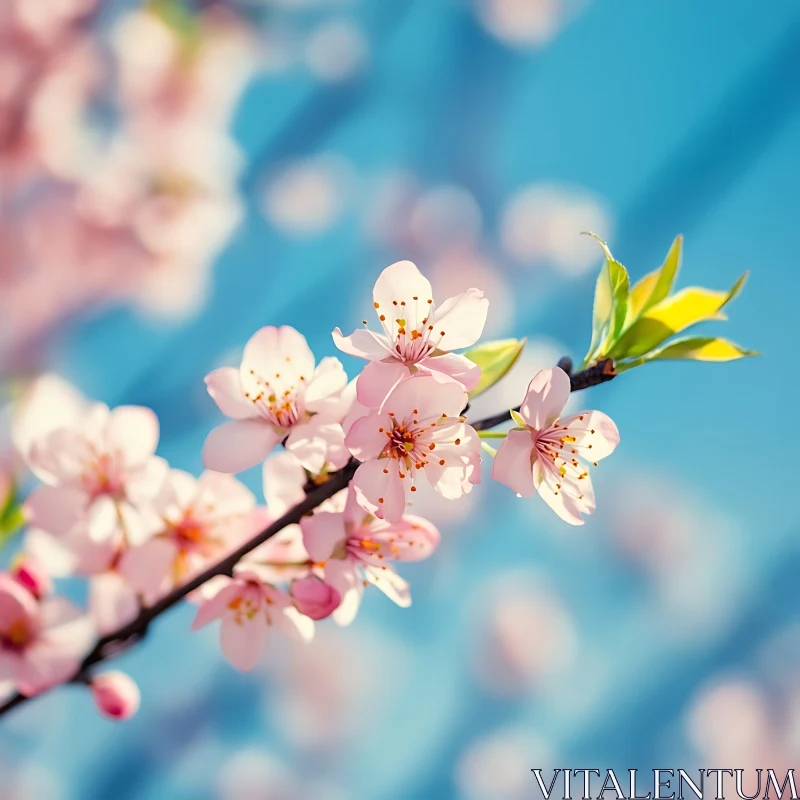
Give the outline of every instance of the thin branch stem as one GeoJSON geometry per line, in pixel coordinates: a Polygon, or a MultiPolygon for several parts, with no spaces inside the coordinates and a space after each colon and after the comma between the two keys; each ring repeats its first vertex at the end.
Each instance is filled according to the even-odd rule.
{"type": "MultiPolygon", "coordinates": [[[[151,606],[142,609],[135,619],[99,639],[93,649],[86,656],[76,672],[66,683],[88,683],[94,666],[111,658],[123,651],[131,644],[144,638],[151,622],[214,577],[222,575],[231,575],[235,566],[243,557],[291,524],[297,524],[302,517],[348,486],[359,464],[357,460],[351,458],[344,468],[332,474],[328,480],[316,487],[308,486],[305,499],[290,509],[261,532],[221,560],[215,563],[186,583],[176,588],[151,606]]],[[[606,360],[570,376],[572,392],[583,389],[611,380],[614,376],[613,362],[606,360]]],[[[511,419],[509,411],[470,423],[475,430],[484,431],[511,419]]],[[[0,716],[31,699],[21,694],[15,694],[0,706],[0,716]]]]}

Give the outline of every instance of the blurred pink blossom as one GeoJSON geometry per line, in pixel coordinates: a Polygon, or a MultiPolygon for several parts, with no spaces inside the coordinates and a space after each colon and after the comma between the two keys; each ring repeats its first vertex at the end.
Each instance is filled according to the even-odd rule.
{"type": "Polygon", "coordinates": [[[111,410],[102,403],[90,407],[70,426],[60,428],[33,442],[27,455],[28,463],[35,475],[46,484],[36,488],[26,501],[25,510],[30,523],[56,536],[73,534],[76,527],[91,541],[99,543],[111,540],[120,530],[129,544],[140,544],[153,534],[153,520],[146,506],[159,490],[166,475],[167,463],[154,456],[159,434],[158,420],[150,409],[133,406],[121,406],[111,410]]]}
{"type": "Polygon", "coordinates": [[[137,593],[151,602],[167,591],[184,583],[209,564],[220,558],[240,544],[260,526],[260,521],[254,520],[255,499],[251,492],[232,476],[207,471],[198,479],[182,471],[172,469],[152,502],[152,512],[161,519],[163,527],[149,540],[122,553],[118,565],[121,576],[137,593]]]}
{"type": "Polygon", "coordinates": [[[72,676],[89,648],[95,635],[95,629],[91,619],[61,597],[47,596],[40,601],[19,583],[7,574],[0,574],[0,686],[11,684],[22,694],[33,695],[53,686],[72,676]]]}

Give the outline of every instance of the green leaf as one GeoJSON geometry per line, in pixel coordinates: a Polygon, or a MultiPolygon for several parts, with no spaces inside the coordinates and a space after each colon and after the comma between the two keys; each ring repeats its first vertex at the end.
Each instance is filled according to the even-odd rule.
{"type": "Polygon", "coordinates": [[[146,5],[146,9],[155,16],[173,32],[180,46],[180,54],[187,61],[191,61],[198,52],[201,45],[201,31],[197,16],[184,0],[150,0],[146,5]]]}
{"type": "Polygon", "coordinates": [[[645,355],[663,343],[670,337],[700,322],[715,319],[725,318],[721,312],[724,306],[739,294],[747,278],[746,272],[736,282],[728,292],[710,290],[699,287],[691,287],[684,289],[654,305],[630,326],[611,349],[608,355],[618,361],[645,355]]]}
{"type": "Polygon", "coordinates": [[[481,368],[481,377],[476,387],[469,394],[470,400],[486,391],[504,377],[518,359],[526,344],[526,338],[521,340],[513,339],[498,340],[484,343],[464,353],[466,357],[481,368]]]}
{"type": "Polygon", "coordinates": [[[725,362],[747,357],[761,355],[758,351],[748,350],[724,338],[712,337],[686,337],[673,340],[662,347],[658,348],[633,361],[617,363],[617,371],[621,372],[626,370],[654,360],[692,360],[708,362],[725,362]]]}
{"type": "Polygon", "coordinates": [[[585,232],[599,243],[605,255],[605,260],[596,284],[593,311],[592,341],[584,363],[587,364],[609,349],[622,330],[626,319],[629,296],[629,276],[624,266],[614,258],[605,242],[594,233],[585,232]]]}
{"type": "Polygon", "coordinates": [[[18,500],[15,489],[11,488],[0,510],[0,550],[4,547],[15,533],[24,525],[24,516],[22,507],[22,503],[18,500]]]}
{"type": "Polygon", "coordinates": [[[520,413],[512,409],[510,412],[511,417],[514,422],[518,427],[523,429],[527,428],[527,424],[525,420],[520,413]]]}
{"type": "Polygon", "coordinates": [[[682,252],[683,237],[679,234],[673,242],[667,255],[661,267],[640,279],[632,289],[630,295],[626,324],[630,325],[643,313],[653,306],[665,299],[673,288],[680,267],[682,252]]]}

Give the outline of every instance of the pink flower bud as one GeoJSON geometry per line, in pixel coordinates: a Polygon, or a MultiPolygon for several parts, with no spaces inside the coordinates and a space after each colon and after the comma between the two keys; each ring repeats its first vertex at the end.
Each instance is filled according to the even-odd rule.
{"type": "Polygon", "coordinates": [[[22,556],[12,564],[11,571],[12,578],[30,592],[36,599],[41,599],[45,596],[50,594],[52,590],[52,584],[50,579],[41,566],[34,561],[27,557],[22,556]]]}
{"type": "Polygon", "coordinates": [[[128,719],[137,713],[140,703],[140,693],[137,685],[128,675],[119,671],[112,671],[96,676],[91,680],[90,687],[97,707],[104,716],[114,719],[121,720],[128,719]]]}
{"type": "Polygon", "coordinates": [[[303,578],[293,581],[291,585],[290,592],[297,610],[314,620],[320,620],[329,616],[341,604],[341,598],[338,592],[331,586],[313,575],[309,575],[303,578]]]}

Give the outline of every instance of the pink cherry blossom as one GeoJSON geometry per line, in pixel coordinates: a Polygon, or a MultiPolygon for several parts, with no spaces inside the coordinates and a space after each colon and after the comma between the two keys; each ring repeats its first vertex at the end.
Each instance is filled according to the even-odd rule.
{"type": "Polygon", "coordinates": [[[167,471],[166,462],[154,456],[159,434],[158,421],[151,409],[133,406],[122,406],[110,411],[106,405],[97,404],[90,407],[74,425],[58,429],[33,442],[28,453],[28,465],[46,485],[35,489],[26,502],[25,509],[30,523],[55,535],[67,535],[78,525],[90,539],[99,542],[109,539],[121,530],[129,544],[144,542],[152,532],[152,520],[148,518],[146,506],[159,489],[167,471]]]}
{"type": "Polygon", "coordinates": [[[92,620],[63,598],[51,596],[39,601],[26,589],[6,574],[0,574],[0,684],[11,681],[20,693],[31,696],[68,679],[76,672],[95,636],[95,629],[92,620]]]}
{"type": "Polygon", "coordinates": [[[290,326],[261,328],[246,344],[240,369],[223,367],[209,374],[205,379],[208,390],[222,412],[233,419],[212,430],[206,440],[203,453],[205,465],[210,469],[228,473],[240,472],[264,461],[275,445],[286,438],[285,448],[295,455],[305,468],[317,475],[328,461],[340,466],[348,460],[341,420],[347,410],[343,394],[348,381],[339,359],[326,357],[315,367],[314,357],[304,337],[290,326]]]}
{"type": "Polygon", "coordinates": [[[127,549],[119,559],[118,569],[123,578],[149,603],[168,591],[184,583],[212,562],[222,557],[263,526],[260,520],[254,519],[255,499],[252,493],[231,475],[206,471],[199,479],[179,470],[171,470],[158,495],[153,499],[152,510],[162,521],[162,527],[155,536],[140,546],[127,549]]]}
{"type": "Polygon", "coordinates": [[[358,503],[355,490],[351,489],[339,495],[346,495],[346,500],[337,496],[338,504],[345,503],[343,510],[319,510],[310,517],[304,517],[301,521],[305,546],[325,581],[341,595],[341,603],[333,613],[334,620],[341,625],[347,625],[353,620],[358,610],[365,585],[371,583],[377,587],[399,606],[407,607],[412,603],[407,582],[397,574],[388,561],[417,561],[429,557],[438,544],[440,537],[438,530],[428,521],[416,516],[405,514],[394,524],[378,518],[363,509],[358,503]]]}
{"type": "Polygon", "coordinates": [[[583,525],[582,513],[591,514],[595,508],[595,498],[588,468],[613,452],[619,440],[618,430],[611,419],[600,411],[585,411],[559,419],[570,395],[570,378],[558,367],[539,371],[531,381],[520,409],[520,416],[526,427],[510,431],[498,449],[493,468],[493,478],[508,486],[520,496],[529,497],[535,490],[562,519],[574,525],[583,525]]]}
{"type": "Polygon", "coordinates": [[[460,414],[467,402],[467,394],[459,383],[441,380],[430,374],[420,373],[401,381],[387,397],[380,411],[374,411],[354,422],[346,438],[346,443],[352,454],[363,462],[352,480],[360,502],[366,510],[391,522],[398,522],[403,515],[408,492],[416,492],[415,482],[422,473],[433,487],[446,498],[457,498],[470,491],[473,484],[480,483],[480,442],[476,433],[460,414]]]}
{"type": "Polygon", "coordinates": [[[448,299],[440,307],[435,305],[430,284],[411,261],[401,261],[387,267],[378,278],[373,291],[374,307],[383,328],[383,334],[377,334],[366,328],[357,330],[346,338],[338,327],[333,332],[334,343],[343,352],[370,361],[357,380],[358,401],[369,408],[378,408],[395,385],[405,377],[418,371],[433,372],[448,376],[468,390],[474,388],[480,378],[480,368],[464,357],[451,351],[472,345],[480,338],[486,319],[489,303],[480,290],[472,289],[448,299]]]}
{"type": "Polygon", "coordinates": [[[140,692],[136,683],[125,673],[118,671],[110,671],[93,677],[89,685],[95,703],[102,714],[109,718],[117,720],[125,720],[134,716],[138,711],[140,704],[140,692]]]}
{"type": "Polygon", "coordinates": [[[240,565],[232,579],[222,575],[205,585],[208,597],[199,608],[192,629],[198,629],[216,620],[221,620],[220,640],[223,653],[232,666],[242,671],[249,671],[255,666],[265,650],[271,629],[307,641],[313,637],[314,623],[295,609],[289,596],[268,583],[264,583],[257,572],[246,565],[240,565]]]}
{"type": "Polygon", "coordinates": [[[336,589],[316,576],[310,574],[302,578],[292,581],[290,588],[290,594],[298,611],[313,620],[321,620],[331,615],[341,603],[341,596],[336,589]]]}
{"type": "Polygon", "coordinates": [[[100,635],[105,635],[130,622],[139,613],[141,602],[138,593],[123,577],[118,570],[122,558],[128,548],[123,532],[119,530],[100,543],[89,538],[83,525],[74,523],[64,534],[56,535],[35,527],[29,528],[25,541],[25,556],[33,559],[52,577],[84,576],[89,578],[88,608],[100,635]]]}

